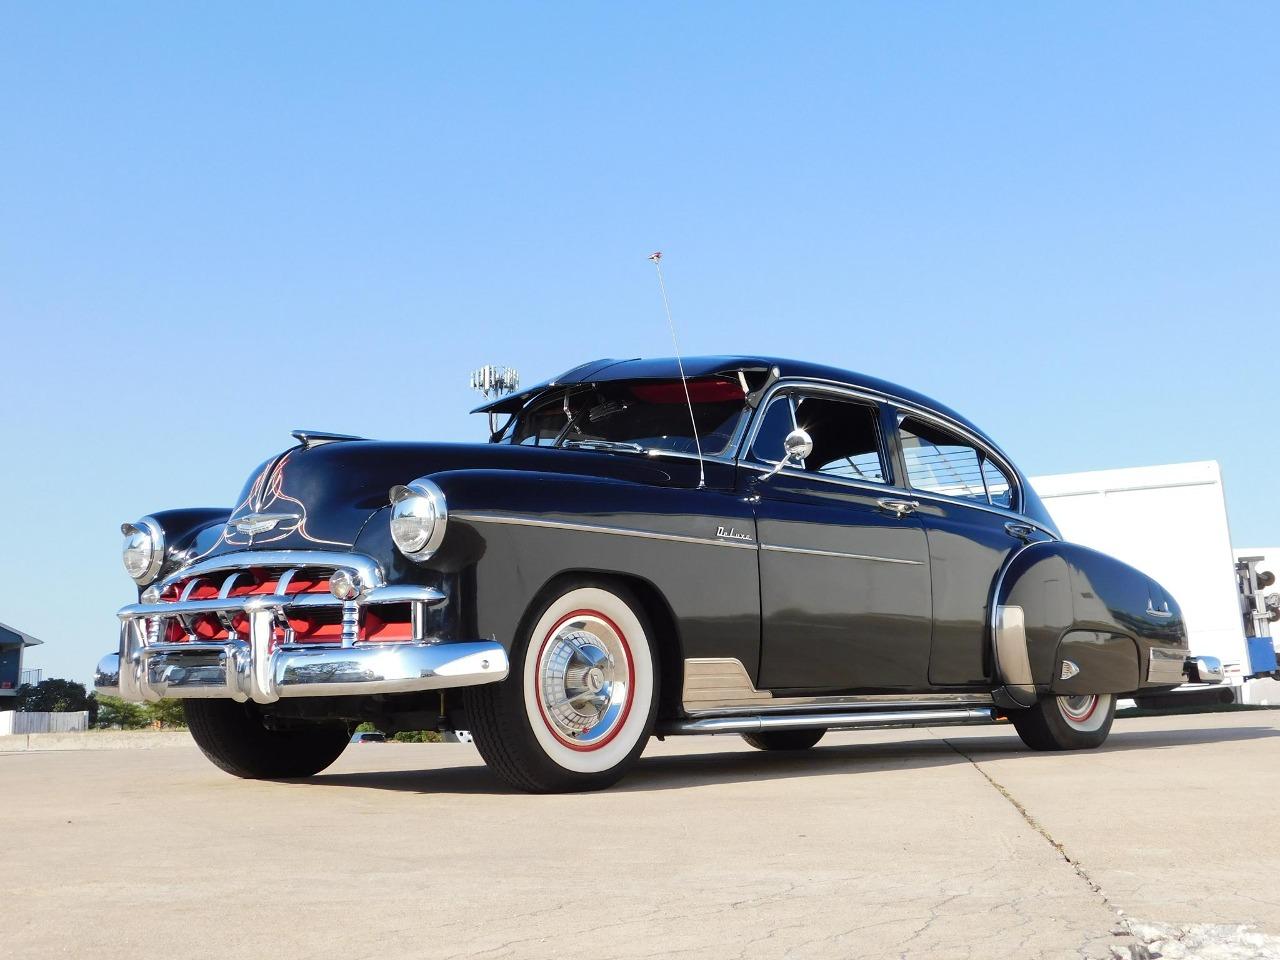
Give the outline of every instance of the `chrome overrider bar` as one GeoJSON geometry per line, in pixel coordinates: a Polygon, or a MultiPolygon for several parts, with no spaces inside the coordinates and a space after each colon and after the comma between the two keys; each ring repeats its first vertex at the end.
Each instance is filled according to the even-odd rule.
{"type": "Polygon", "coordinates": [[[328,595],[262,595],[130,604],[117,612],[121,623],[119,650],[99,661],[94,686],[101,693],[133,701],[154,701],[165,698],[223,698],[269,704],[281,698],[396,693],[473,685],[503,680],[510,669],[505,649],[495,641],[440,641],[419,637],[409,642],[362,642],[344,638],[343,644],[271,644],[287,609],[303,607],[338,607],[354,618],[359,606],[389,603],[411,603],[416,608],[442,603],[447,597],[437,589],[412,585],[386,585],[375,562],[359,555],[300,551],[247,551],[189,567],[169,580],[182,579],[213,571],[253,566],[317,566],[348,569],[359,574],[367,589],[358,600],[344,602],[328,595]],[[248,637],[232,636],[226,641],[165,643],[160,625],[163,619],[209,613],[243,613],[248,621],[248,637]]]}

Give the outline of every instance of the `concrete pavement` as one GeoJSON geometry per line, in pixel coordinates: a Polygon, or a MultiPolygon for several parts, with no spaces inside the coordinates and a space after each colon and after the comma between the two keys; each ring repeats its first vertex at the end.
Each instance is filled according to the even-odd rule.
{"type": "Polygon", "coordinates": [[[528,957],[851,958],[1108,957],[1138,942],[1120,923],[1127,917],[1170,923],[1249,923],[1280,937],[1280,812],[1280,711],[1119,720],[1107,748],[1084,754],[1031,754],[1005,726],[829,735],[818,748],[799,756],[765,755],[730,737],[675,739],[651,745],[636,771],[617,788],[598,794],[534,797],[510,792],[486,772],[470,744],[354,746],[327,772],[307,783],[254,783],[222,775],[191,747],[141,751],[29,752],[0,755],[0,831],[8,854],[0,884],[9,957],[372,958],[528,957]]]}

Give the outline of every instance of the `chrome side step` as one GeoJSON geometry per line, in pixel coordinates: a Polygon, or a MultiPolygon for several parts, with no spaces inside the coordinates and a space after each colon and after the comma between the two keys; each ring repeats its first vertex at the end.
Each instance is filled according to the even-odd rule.
{"type": "Polygon", "coordinates": [[[957,709],[923,709],[880,711],[802,713],[744,716],[708,717],[670,721],[659,726],[660,735],[729,734],[820,728],[833,730],[994,722],[998,718],[993,707],[974,707],[957,709]]]}

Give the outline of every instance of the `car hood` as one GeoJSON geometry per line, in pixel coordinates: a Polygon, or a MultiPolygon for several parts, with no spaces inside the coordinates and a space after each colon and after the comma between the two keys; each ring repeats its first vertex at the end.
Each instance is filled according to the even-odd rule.
{"type": "Polygon", "coordinates": [[[250,549],[350,549],[372,515],[389,504],[390,487],[444,471],[467,469],[503,469],[562,474],[567,473],[659,484],[673,483],[672,473],[663,466],[633,456],[492,444],[446,444],[348,440],[294,447],[262,464],[246,482],[214,552],[250,549]]]}

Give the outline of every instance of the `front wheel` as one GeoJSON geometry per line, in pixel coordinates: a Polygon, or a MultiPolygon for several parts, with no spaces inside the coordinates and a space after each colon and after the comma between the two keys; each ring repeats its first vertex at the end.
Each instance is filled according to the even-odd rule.
{"type": "Polygon", "coordinates": [[[525,627],[512,651],[510,675],[501,682],[465,688],[466,712],[474,742],[489,767],[510,784],[526,791],[543,793],[599,789],[614,784],[639,757],[652,731],[658,701],[657,664],[645,611],[630,592],[620,586],[584,579],[565,584],[548,600],[529,612],[525,627]]]}
{"type": "Polygon", "coordinates": [[[294,729],[276,730],[266,727],[255,706],[222,699],[189,699],[183,701],[186,720],[194,740],[206,757],[222,770],[238,777],[252,779],[288,779],[308,777],[320,772],[332,764],[347,746],[351,735],[346,723],[316,723],[294,729]]]}
{"type": "Polygon", "coordinates": [[[1064,696],[1051,695],[1043,697],[1032,708],[1010,711],[1009,716],[1023,742],[1034,750],[1053,751],[1097,748],[1107,739],[1114,718],[1116,705],[1114,694],[1089,694],[1064,696]]]}

